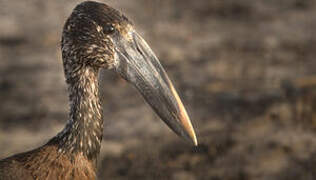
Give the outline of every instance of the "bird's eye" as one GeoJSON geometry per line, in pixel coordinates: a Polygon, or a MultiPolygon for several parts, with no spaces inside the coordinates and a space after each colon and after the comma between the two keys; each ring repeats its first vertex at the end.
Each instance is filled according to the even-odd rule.
{"type": "Polygon", "coordinates": [[[103,33],[106,34],[112,34],[115,30],[114,26],[111,24],[109,24],[103,27],[103,33]]]}

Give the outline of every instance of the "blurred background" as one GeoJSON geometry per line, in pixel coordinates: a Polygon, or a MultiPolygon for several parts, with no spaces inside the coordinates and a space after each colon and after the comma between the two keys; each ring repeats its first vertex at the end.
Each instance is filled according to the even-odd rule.
{"type": "MultiPolygon", "coordinates": [[[[312,0],[203,0],[196,1],[184,0],[115,0],[102,1],[120,10],[129,17],[160,59],[182,98],[195,127],[200,145],[195,147],[176,136],[152,111],[135,89],[111,71],[102,72],[101,89],[104,109],[105,129],[99,163],[99,179],[158,179],[191,180],[246,180],[250,179],[269,180],[312,180],[316,178],[316,2],[312,0]]],[[[61,31],[65,21],[79,0],[56,0],[52,1],[32,0],[23,1],[15,0],[0,0],[0,158],[40,146],[62,129],[68,118],[68,96],[64,80],[60,48],[61,31]]]]}

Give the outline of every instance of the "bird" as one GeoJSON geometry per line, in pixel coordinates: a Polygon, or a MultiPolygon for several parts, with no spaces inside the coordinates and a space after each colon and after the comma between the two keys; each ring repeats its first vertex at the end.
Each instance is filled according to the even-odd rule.
{"type": "Polygon", "coordinates": [[[96,179],[97,162],[100,151],[103,131],[103,120],[101,102],[99,95],[99,73],[101,69],[107,69],[115,72],[138,90],[145,100],[162,120],[179,136],[197,145],[197,138],[190,119],[177,92],[157,57],[147,43],[137,32],[132,22],[119,11],[103,3],[91,1],[85,1],[80,3],[75,7],[65,23],[62,31],[61,46],[62,59],[65,79],[68,88],[70,112],[68,120],[63,130],[53,137],[45,144],[35,149],[8,157],[0,161],[0,180],[38,179],[43,180],[58,179],[62,180],[71,179],[96,179]]]}

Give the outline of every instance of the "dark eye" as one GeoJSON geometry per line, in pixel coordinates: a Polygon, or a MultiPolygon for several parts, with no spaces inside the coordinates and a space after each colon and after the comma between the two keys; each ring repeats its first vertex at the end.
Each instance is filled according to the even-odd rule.
{"type": "Polygon", "coordinates": [[[115,30],[114,26],[111,24],[109,24],[103,27],[103,33],[106,34],[112,34],[115,30]]]}

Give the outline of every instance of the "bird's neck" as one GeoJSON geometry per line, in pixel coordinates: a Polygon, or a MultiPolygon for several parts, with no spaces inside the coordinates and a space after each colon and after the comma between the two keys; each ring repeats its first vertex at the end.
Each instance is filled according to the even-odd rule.
{"type": "Polygon", "coordinates": [[[73,70],[69,72],[65,69],[66,78],[68,86],[70,103],[70,114],[68,122],[63,131],[56,136],[59,149],[60,152],[76,154],[74,153],[81,153],[89,159],[96,161],[98,155],[100,151],[102,137],[103,131],[103,124],[102,111],[99,97],[98,86],[98,69],[90,67],[81,67],[75,71],[73,70]]]}

